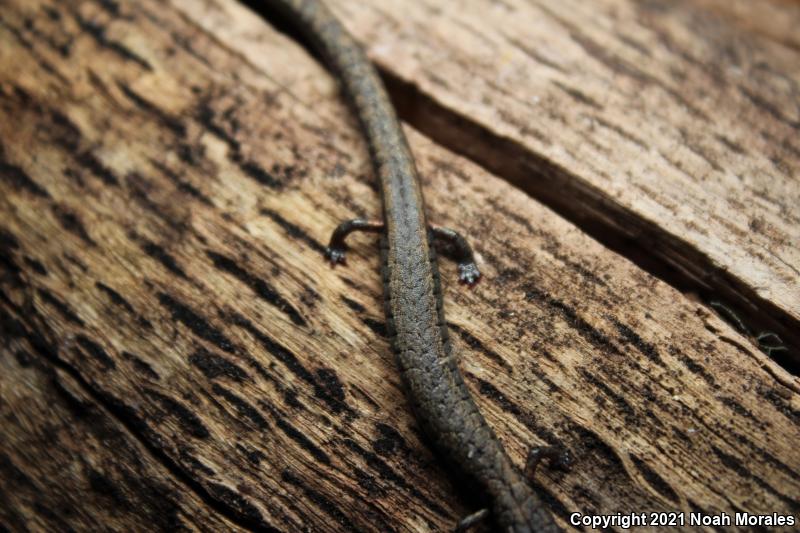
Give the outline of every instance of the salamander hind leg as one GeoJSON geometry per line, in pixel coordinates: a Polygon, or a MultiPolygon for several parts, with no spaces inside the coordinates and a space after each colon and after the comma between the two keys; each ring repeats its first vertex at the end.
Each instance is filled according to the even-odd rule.
{"type": "Polygon", "coordinates": [[[524,473],[529,482],[533,480],[536,470],[543,459],[547,459],[554,467],[566,470],[570,467],[573,461],[572,455],[568,450],[557,446],[538,446],[530,449],[527,459],[524,473]]]}
{"type": "Polygon", "coordinates": [[[473,285],[479,281],[481,274],[476,264],[473,251],[469,244],[464,237],[452,229],[440,227],[431,226],[430,229],[435,241],[446,243],[453,254],[453,258],[457,261],[460,281],[469,285],[473,285]]]}
{"type": "Polygon", "coordinates": [[[362,219],[352,219],[341,223],[332,233],[329,243],[324,252],[326,258],[330,260],[332,264],[344,263],[346,258],[346,253],[347,247],[345,241],[348,235],[356,231],[379,233],[383,231],[385,225],[381,222],[375,222],[362,219]]]}

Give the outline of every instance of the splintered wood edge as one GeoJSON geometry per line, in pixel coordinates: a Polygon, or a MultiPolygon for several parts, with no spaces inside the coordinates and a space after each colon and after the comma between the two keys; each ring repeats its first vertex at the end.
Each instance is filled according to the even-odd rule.
{"type": "MultiPolygon", "coordinates": [[[[1,352],[5,361],[22,345],[44,366],[68,373],[90,398],[122,416],[130,433],[192,483],[184,489],[205,495],[238,526],[333,530],[344,528],[440,530],[468,512],[449,476],[425,445],[412,418],[382,330],[377,254],[369,237],[354,239],[347,267],[332,270],[320,259],[320,249],[334,223],[351,216],[378,216],[380,208],[363,141],[332,80],[297,47],[233,2],[179,3],[180,10],[148,1],[125,6],[74,2],[13,4],[0,27],[0,72],[22,74],[2,78],[3,198],[4,326],[12,340],[1,352]],[[241,20],[253,33],[227,35],[221,28],[238,27],[241,20]]],[[[443,265],[447,314],[467,380],[487,418],[520,465],[530,444],[565,444],[579,458],[572,472],[541,471],[536,484],[563,523],[571,511],[624,512],[638,509],[771,511],[791,508],[798,489],[798,383],[709,312],[605,249],[516,190],[409,129],[433,222],[460,229],[474,240],[486,280],[469,292],[453,282],[453,265],[443,265]]],[[[41,497],[57,500],[60,489],[49,487],[41,497]]],[[[2,377],[3,387],[18,387],[11,373],[2,377]]],[[[187,511],[209,502],[181,501],[187,511]]],[[[1,431],[26,431],[6,424],[1,431]]]]}

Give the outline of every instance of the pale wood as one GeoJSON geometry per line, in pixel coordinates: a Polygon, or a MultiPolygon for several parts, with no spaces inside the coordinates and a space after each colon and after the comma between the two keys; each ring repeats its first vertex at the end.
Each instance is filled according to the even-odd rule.
{"type": "Polygon", "coordinates": [[[403,116],[439,141],[475,159],[587,227],[594,227],[594,234],[627,252],[631,247],[646,263],[658,258],[657,270],[669,270],[676,283],[732,306],[755,326],[779,333],[792,349],[781,357],[800,365],[800,68],[800,3],[780,0],[758,2],[719,0],[665,2],[554,0],[477,0],[455,4],[421,0],[410,10],[404,2],[330,0],[335,12],[367,48],[370,56],[396,84],[397,99],[410,99],[403,116]]]}
{"type": "MultiPolygon", "coordinates": [[[[471,510],[446,471],[424,443],[412,416],[383,332],[376,242],[367,236],[354,239],[347,267],[330,269],[319,250],[337,221],[354,216],[378,217],[379,201],[363,141],[331,78],[292,41],[277,34],[253,14],[230,1],[110,4],[18,0],[5,9],[0,27],[0,91],[2,282],[3,391],[43,390],[40,402],[14,401],[15,410],[40,420],[48,395],[42,384],[19,390],[13,353],[24,345],[38,364],[70,377],[70,386],[110,416],[166,482],[187,492],[180,511],[208,513],[211,501],[238,527],[289,530],[443,531],[471,510]]],[[[572,472],[541,469],[536,482],[562,523],[571,511],[615,513],[648,510],[787,512],[797,509],[800,490],[800,383],[709,311],[602,246],[507,183],[408,129],[433,222],[462,230],[474,242],[486,280],[470,291],[456,284],[453,264],[443,266],[447,312],[463,370],[481,408],[520,465],[530,445],[563,443],[577,456],[572,472]]],[[[19,425],[1,425],[0,451],[10,457],[22,454],[19,425]]],[[[43,511],[0,500],[1,509],[35,525],[43,511]]],[[[40,476],[42,468],[18,460],[22,472],[37,479],[43,502],[57,494],[40,476]]],[[[100,461],[106,452],[86,446],[84,456],[100,461]]],[[[110,506],[96,511],[99,522],[119,510],[110,506]]]]}

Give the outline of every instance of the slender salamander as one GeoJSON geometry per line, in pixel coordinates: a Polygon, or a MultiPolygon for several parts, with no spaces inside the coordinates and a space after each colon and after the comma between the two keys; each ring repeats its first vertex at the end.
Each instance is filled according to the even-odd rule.
{"type": "MultiPolygon", "coordinates": [[[[381,80],[359,46],[328,9],[319,0],[271,0],[271,4],[308,39],[338,78],[360,121],[381,186],[383,205],[383,224],[354,219],[341,224],[334,232],[326,254],[333,263],[344,261],[344,237],[357,230],[381,233],[382,267],[386,319],[392,345],[417,418],[434,444],[454,466],[480,486],[490,503],[492,518],[500,530],[510,532],[555,532],[560,530],[538,496],[531,489],[528,478],[513,465],[502,445],[479,411],[468,390],[451,349],[444,315],[438,268],[433,245],[435,240],[448,240],[459,256],[459,278],[466,283],[475,283],[480,275],[467,242],[452,230],[430,227],[426,220],[423,199],[413,157],[381,80]]],[[[487,513],[483,512],[461,524],[471,523],[487,513]]]]}

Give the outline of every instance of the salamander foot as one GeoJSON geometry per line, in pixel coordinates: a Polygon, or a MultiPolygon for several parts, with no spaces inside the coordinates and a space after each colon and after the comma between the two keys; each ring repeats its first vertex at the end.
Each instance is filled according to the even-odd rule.
{"type": "Polygon", "coordinates": [[[528,455],[524,472],[530,483],[533,480],[536,470],[543,459],[547,459],[553,467],[567,471],[573,462],[573,458],[569,450],[555,446],[539,446],[531,449],[528,455]]]}
{"type": "Polygon", "coordinates": [[[452,229],[440,227],[431,226],[430,229],[436,241],[447,243],[454,254],[454,258],[458,263],[459,279],[461,282],[471,286],[479,281],[481,274],[475,261],[474,254],[472,249],[464,237],[452,229]]]}

